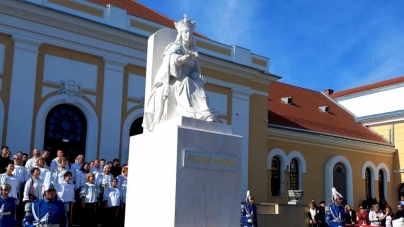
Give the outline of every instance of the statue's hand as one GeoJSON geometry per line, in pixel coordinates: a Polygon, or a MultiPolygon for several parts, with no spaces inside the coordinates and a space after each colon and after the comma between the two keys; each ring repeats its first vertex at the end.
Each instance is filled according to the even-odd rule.
{"type": "Polygon", "coordinates": [[[190,57],[190,55],[188,54],[186,54],[178,58],[178,61],[182,63],[183,63],[187,62],[190,57]]]}

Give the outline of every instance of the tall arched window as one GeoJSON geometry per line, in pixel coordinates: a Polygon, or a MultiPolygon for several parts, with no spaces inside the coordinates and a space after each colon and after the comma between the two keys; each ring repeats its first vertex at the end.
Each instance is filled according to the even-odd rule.
{"type": "Polygon", "coordinates": [[[366,198],[372,197],[372,183],[371,185],[372,177],[371,170],[368,166],[368,168],[366,168],[365,175],[365,194],[366,198]]]}
{"type": "Polygon", "coordinates": [[[143,123],[143,117],[139,117],[141,118],[137,118],[132,124],[130,129],[129,136],[133,136],[135,135],[142,134],[143,132],[142,121],[143,123]]]}
{"type": "Polygon", "coordinates": [[[385,190],[385,184],[384,186],[385,180],[384,173],[380,168],[378,175],[379,173],[379,199],[385,198],[385,193],[384,188],[385,190]]]}
{"type": "Polygon", "coordinates": [[[342,204],[344,205],[346,204],[347,188],[347,182],[346,169],[345,165],[339,162],[335,164],[333,171],[333,184],[337,191],[344,196],[342,204]]]}
{"type": "Polygon", "coordinates": [[[299,168],[297,159],[293,158],[290,163],[290,188],[288,189],[292,190],[296,190],[300,189],[297,187],[299,186],[298,183],[299,182],[298,175],[299,168]]]}
{"type": "MultiPolygon", "coordinates": [[[[75,106],[67,104],[61,104],[52,108],[49,112],[46,118],[44,141],[44,149],[50,151],[50,155],[49,160],[52,160],[56,155],[57,150],[59,149],[63,150],[66,158],[72,163],[74,163],[74,158],[80,154],[85,155],[86,140],[87,132],[87,121],[81,110],[75,106]]],[[[89,152],[96,152],[94,151],[86,151],[89,152]]]]}
{"type": "Polygon", "coordinates": [[[271,167],[271,190],[272,196],[278,196],[280,195],[281,185],[280,165],[281,163],[279,158],[275,156],[272,158],[271,167]]]}

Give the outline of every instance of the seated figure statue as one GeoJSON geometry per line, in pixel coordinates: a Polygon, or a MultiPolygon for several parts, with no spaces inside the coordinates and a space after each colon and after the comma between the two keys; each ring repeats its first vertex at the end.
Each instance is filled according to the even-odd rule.
{"type": "Polygon", "coordinates": [[[198,53],[196,47],[196,43],[193,34],[196,23],[191,21],[185,14],[184,19],[174,23],[178,33],[175,41],[167,45],[163,54],[163,60],[159,70],[155,76],[152,91],[145,101],[145,110],[143,122],[143,127],[152,131],[155,125],[165,120],[163,114],[164,109],[171,108],[166,105],[175,105],[176,115],[208,121],[216,121],[211,111],[208,106],[208,101],[203,87],[205,82],[201,73],[200,66],[198,60],[198,53]],[[174,97],[176,102],[166,102],[170,97],[174,97]]]}

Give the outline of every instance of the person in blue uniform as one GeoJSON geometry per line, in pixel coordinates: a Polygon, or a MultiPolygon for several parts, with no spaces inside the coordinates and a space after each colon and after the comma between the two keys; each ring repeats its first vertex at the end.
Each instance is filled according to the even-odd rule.
{"type": "Polygon", "coordinates": [[[32,203],[31,208],[29,214],[25,216],[22,223],[24,227],[30,227],[45,226],[50,227],[54,226],[61,227],[67,227],[67,218],[63,202],[57,199],[56,195],[56,191],[53,183],[44,183],[44,194],[43,198],[36,201],[32,203]]]}
{"type": "Polygon", "coordinates": [[[16,198],[12,197],[9,197],[10,189],[11,191],[11,186],[8,184],[3,184],[0,188],[1,189],[0,204],[0,227],[15,227],[16,225],[16,221],[15,217],[16,213],[16,198]]]}
{"type": "Polygon", "coordinates": [[[332,191],[332,203],[326,206],[325,209],[325,217],[326,221],[329,226],[330,227],[345,227],[345,221],[344,212],[345,214],[344,208],[342,204],[342,195],[336,191],[336,190],[333,186],[332,191]]]}
{"type": "Polygon", "coordinates": [[[250,191],[247,191],[246,202],[247,203],[243,204],[241,208],[242,227],[258,227],[257,220],[257,209],[255,205],[254,204],[254,198],[250,195],[250,191]]]}

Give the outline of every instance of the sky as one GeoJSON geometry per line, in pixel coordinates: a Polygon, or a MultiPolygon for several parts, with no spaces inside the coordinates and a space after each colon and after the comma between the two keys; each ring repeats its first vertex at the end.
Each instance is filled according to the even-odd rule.
{"type": "Polygon", "coordinates": [[[186,0],[172,0],[168,1],[154,0],[136,0],[144,5],[176,21],[181,20],[184,13],[192,20],[197,22],[196,31],[215,41],[228,45],[235,45],[248,49],[253,53],[270,59],[269,72],[282,77],[281,82],[318,91],[322,91],[329,88],[339,91],[389,79],[404,76],[404,1],[400,0],[186,0]]]}

